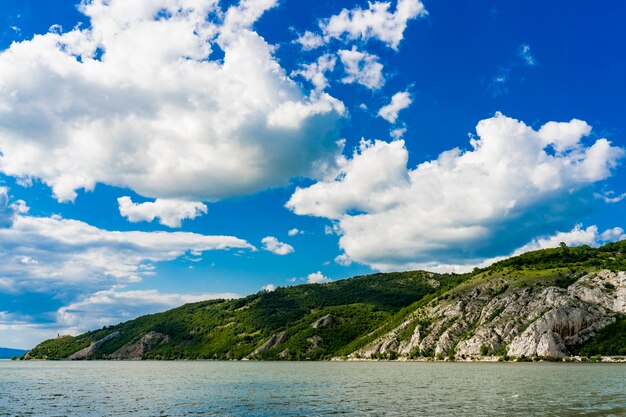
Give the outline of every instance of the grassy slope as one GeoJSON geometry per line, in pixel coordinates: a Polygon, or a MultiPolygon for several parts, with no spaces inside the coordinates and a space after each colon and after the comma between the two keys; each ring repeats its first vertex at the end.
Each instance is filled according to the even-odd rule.
{"type": "MultiPolygon", "coordinates": [[[[262,292],[237,300],[216,300],[190,304],[162,313],[146,316],[124,323],[74,337],[67,337],[45,341],[30,352],[31,357],[63,358],[112,332],[119,331],[122,336],[103,345],[96,357],[107,355],[146,332],[155,331],[170,335],[172,342],[148,352],[147,358],[162,359],[238,359],[247,356],[270,336],[281,331],[287,331],[289,338],[284,345],[261,354],[260,359],[278,359],[280,352],[287,351],[286,359],[323,359],[350,353],[397,326],[422,305],[455,296],[459,291],[477,289],[495,292],[509,286],[531,286],[537,282],[566,287],[588,271],[603,269],[626,270],[626,241],[608,244],[596,250],[587,246],[572,248],[567,247],[530,252],[463,275],[438,275],[420,271],[369,275],[322,285],[302,285],[277,289],[272,292],[262,292]],[[327,329],[313,329],[310,324],[328,313],[338,318],[338,324],[327,329]],[[322,338],[318,349],[312,350],[309,339],[315,336],[322,338]],[[433,279],[440,281],[440,287],[434,289],[428,282],[433,279]]],[[[618,355],[626,346],[624,337],[613,338],[611,343],[604,343],[615,331],[623,332],[623,326],[601,333],[586,346],[595,352],[602,346],[602,352],[615,351],[618,355]]]]}
{"type": "Polygon", "coordinates": [[[147,357],[168,359],[199,358],[215,359],[242,358],[248,355],[271,335],[286,330],[290,338],[282,347],[262,353],[262,359],[278,358],[278,354],[288,348],[289,354],[288,359],[319,359],[341,354],[342,349],[352,341],[378,327],[398,311],[435,290],[429,283],[433,278],[444,285],[458,276],[452,275],[440,275],[421,272],[404,272],[363,276],[327,284],[302,285],[291,287],[279,288],[272,292],[261,292],[238,300],[216,300],[190,304],[162,313],[142,317],[116,326],[112,326],[75,337],[66,337],[45,341],[30,352],[30,357],[55,359],[67,357],[72,353],[113,332],[119,331],[121,336],[103,345],[98,352],[99,357],[109,354],[147,332],[155,331],[169,335],[173,342],[150,351],[147,357]],[[313,329],[310,323],[327,314],[331,314],[338,319],[338,324],[327,329],[313,329]],[[322,338],[319,349],[310,350],[309,338],[316,335],[322,338]]]}

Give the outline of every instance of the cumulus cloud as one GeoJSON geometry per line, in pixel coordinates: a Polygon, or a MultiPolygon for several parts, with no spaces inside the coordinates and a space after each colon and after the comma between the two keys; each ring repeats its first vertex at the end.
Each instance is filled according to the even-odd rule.
{"type": "Polygon", "coordinates": [[[581,139],[590,133],[590,126],[579,120],[562,123],[549,122],[537,131],[519,121],[498,114],[477,124],[477,136],[470,141],[472,150],[453,149],[442,153],[437,160],[425,162],[412,169],[407,169],[408,154],[403,142],[363,141],[350,159],[342,158],[338,161],[341,171],[336,179],[317,182],[310,187],[297,189],[286,206],[296,213],[333,219],[340,232],[340,246],[351,260],[382,270],[406,268],[430,262],[434,265],[477,264],[494,256],[510,254],[536,237],[572,227],[576,217],[586,213],[589,207],[589,187],[611,176],[611,171],[625,154],[624,150],[614,146],[606,139],[599,139],[587,146],[581,139]]]}
{"type": "Polygon", "coordinates": [[[294,252],[294,248],[290,245],[279,241],[276,237],[272,236],[267,236],[262,239],[263,249],[278,255],[287,255],[294,252]]]}
{"type": "Polygon", "coordinates": [[[352,264],[352,260],[345,254],[341,254],[334,258],[335,263],[336,263],[343,266],[349,266],[352,264]]]}
{"type": "Polygon", "coordinates": [[[302,234],[303,232],[297,228],[293,228],[288,231],[288,236],[292,237],[298,235],[298,234],[302,234]]]}
{"type": "Polygon", "coordinates": [[[398,117],[398,113],[402,110],[408,108],[412,104],[412,100],[410,94],[405,91],[403,92],[399,92],[393,95],[390,103],[384,106],[379,110],[378,115],[384,119],[391,123],[395,123],[398,117]]]}
{"type": "Polygon", "coordinates": [[[183,219],[194,219],[199,216],[208,212],[207,206],[200,202],[170,199],[157,199],[153,202],[139,203],[134,203],[129,196],[117,198],[120,214],[131,222],[135,223],[144,221],[151,222],[158,218],[160,224],[175,228],[179,228],[183,219]]]}
{"type": "Polygon", "coordinates": [[[391,48],[396,49],[402,40],[408,21],[428,14],[420,0],[398,0],[394,11],[390,11],[391,2],[369,2],[368,9],[355,8],[350,10],[344,9],[338,14],[324,21],[320,25],[326,41],[332,38],[354,40],[363,40],[376,39],[387,44],[391,48]]]}
{"type": "Polygon", "coordinates": [[[391,138],[395,140],[399,140],[402,139],[407,130],[406,128],[397,128],[392,130],[391,129],[390,134],[391,138]]]}
{"type": "Polygon", "coordinates": [[[357,83],[373,90],[379,89],[383,86],[385,81],[382,73],[383,65],[378,62],[378,56],[367,53],[358,51],[354,45],[351,50],[339,50],[338,53],[346,74],[341,80],[345,84],[357,83]]]}
{"type": "Polygon", "coordinates": [[[300,44],[303,50],[307,51],[315,49],[320,47],[324,45],[324,41],[322,37],[310,31],[305,31],[305,33],[299,36],[294,42],[300,44]]]}
{"type": "Polygon", "coordinates": [[[162,293],[156,290],[147,290],[127,291],[115,289],[111,289],[97,292],[61,308],[57,312],[55,325],[67,332],[74,333],[99,328],[129,320],[143,315],[157,313],[189,303],[197,302],[212,299],[226,299],[239,298],[237,294],[230,293],[216,294],[180,294],[162,293]]]}
{"type": "Polygon", "coordinates": [[[263,285],[262,290],[265,291],[270,292],[274,291],[277,287],[274,285],[272,284],[268,284],[264,286],[263,285]]]}
{"type": "Polygon", "coordinates": [[[320,176],[320,170],[332,164],[338,151],[338,121],[345,112],[342,103],[326,94],[304,94],[273,57],[273,47],[252,30],[253,23],[267,10],[277,5],[273,0],[244,0],[223,11],[215,0],[95,0],[81,3],[80,9],[89,23],[66,32],[59,29],[13,44],[0,54],[0,172],[26,181],[36,177],[52,187],[54,195],[61,201],[74,200],[78,189],[92,190],[97,182],[129,188],[146,197],[195,201],[211,201],[232,196],[242,195],[285,184],[294,176],[320,176]],[[223,50],[223,59],[212,59],[213,51],[223,50]]]}
{"type": "Polygon", "coordinates": [[[312,284],[320,284],[327,283],[331,282],[331,279],[325,276],[320,272],[322,271],[316,271],[318,272],[310,273],[307,277],[307,283],[312,284]]]}
{"type": "Polygon", "coordinates": [[[514,252],[515,256],[529,251],[543,249],[559,247],[562,242],[569,246],[576,246],[587,245],[595,247],[611,241],[618,241],[626,238],[623,228],[617,227],[608,229],[600,233],[597,226],[593,225],[583,229],[582,224],[577,224],[570,232],[559,232],[551,236],[544,237],[535,239],[514,252]]]}
{"type": "Polygon", "coordinates": [[[313,84],[316,90],[323,90],[328,87],[328,81],[325,75],[326,72],[333,72],[336,62],[336,56],[329,54],[324,54],[314,63],[303,65],[301,69],[292,72],[292,76],[300,76],[309,81],[313,84]]]}

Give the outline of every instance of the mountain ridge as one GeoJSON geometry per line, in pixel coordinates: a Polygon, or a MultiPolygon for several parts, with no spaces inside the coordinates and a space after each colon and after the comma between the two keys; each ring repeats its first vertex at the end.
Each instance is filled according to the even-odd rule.
{"type": "Polygon", "coordinates": [[[29,351],[22,349],[7,348],[5,347],[0,347],[0,359],[10,359],[14,357],[19,357],[23,355],[29,351]]]}
{"type": "Polygon", "coordinates": [[[35,359],[232,359],[317,360],[336,358],[460,358],[489,356],[516,357],[565,357],[577,354],[597,354],[626,355],[626,340],[622,337],[626,310],[626,240],[594,248],[586,246],[538,250],[507,259],[466,274],[440,274],[424,271],[373,274],[325,284],[306,284],[290,287],[280,287],[271,292],[264,291],[237,300],[214,300],[184,305],[178,308],[128,321],[73,337],[67,336],[42,342],[23,357],[35,359]],[[618,331],[604,331],[612,325],[618,331]]]}

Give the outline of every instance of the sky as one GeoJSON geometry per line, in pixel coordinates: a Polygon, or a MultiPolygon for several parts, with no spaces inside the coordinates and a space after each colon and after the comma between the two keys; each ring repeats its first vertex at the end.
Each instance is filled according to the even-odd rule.
{"type": "Polygon", "coordinates": [[[333,281],[374,272],[418,269],[463,272],[524,251],[567,244],[595,246],[626,238],[626,81],[626,28],[622,22],[626,7],[622,2],[568,2],[473,0],[314,1],[280,0],[4,0],[0,6],[0,346],[28,348],[51,336],[79,333],[202,299],[237,297],[282,286],[333,281]]]}

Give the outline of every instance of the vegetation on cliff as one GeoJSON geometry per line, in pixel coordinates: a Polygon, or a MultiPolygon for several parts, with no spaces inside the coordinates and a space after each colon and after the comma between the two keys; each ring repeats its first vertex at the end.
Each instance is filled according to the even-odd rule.
{"type": "MultiPolygon", "coordinates": [[[[602,294],[616,294],[614,284],[594,278],[598,271],[626,271],[626,240],[598,248],[565,246],[526,253],[465,274],[438,274],[421,271],[375,274],[324,284],[311,284],[278,288],[271,292],[264,291],[237,300],[215,300],[191,304],[104,328],[75,337],[67,336],[43,342],[27,354],[28,358],[63,359],[82,350],[88,353],[78,356],[87,359],[125,358],[130,359],[260,359],[315,360],[366,352],[368,356],[393,358],[398,355],[398,345],[408,349],[403,356],[454,356],[457,345],[480,354],[507,354],[504,344],[496,342],[483,343],[491,323],[516,331],[518,336],[531,326],[538,327],[541,321],[525,323],[523,318],[507,313],[507,303],[512,300],[520,304],[520,293],[526,298],[524,308],[537,297],[550,296],[569,300],[568,288],[585,276],[581,291],[594,291],[593,285],[602,285],[602,294]],[[414,341],[432,339],[432,347],[418,349],[414,341]],[[115,336],[93,349],[85,349],[108,335],[115,336]],[[441,316],[428,315],[427,311],[441,311],[441,316]]],[[[578,348],[582,354],[624,354],[626,344],[624,319],[608,310],[593,319],[602,318],[584,336],[585,343],[578,348]]],[[[579,308],[568,300],[562,310],[579,308]]]]}

